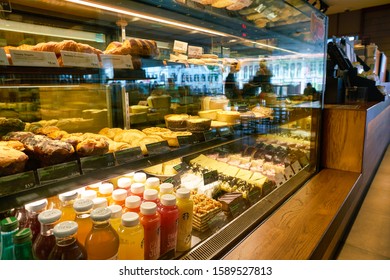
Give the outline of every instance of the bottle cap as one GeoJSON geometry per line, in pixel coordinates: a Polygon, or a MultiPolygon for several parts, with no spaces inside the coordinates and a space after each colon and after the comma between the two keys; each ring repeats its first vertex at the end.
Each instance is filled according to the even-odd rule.
{"type": "Polygon", "coordinates": [[[159,187],[160,183],[160,182],[159,178],[155,177],[150,177],[146,180],[145,184],[145,188],[148,189],[157,189],[159,187]]]}
{"type": "Polygon", "coordinates": [[[111,210],[111,219],[113,219],[120,218],[122,214],[122,207],[118,205],[111,205],[107,207],[111,210]]]}
{"type": "Polygon", "coordinates": [[[176,199],[175,195],[171,194],[164,194],[163,196],[162,194],[161,200],[161,204],[165,206],[171,206],[176,205],[176,199]]]}
{"type": "Polygon", "coordinates": [[[84,212],[92,209],[94,205],[93,201],[90,199],[85,198],[81,198],[74,201],[73,207],[76,212],[84,212]]]}
{"type": "Polygon", "coordinates": [[[109,183],[102,183],[99,187],[99,193],[106,195],[107,194],[111,194],[113,192],[114,188],[113,184],[109,183]]]}
{"type": "Polygon", "coordinates": [[[62,238],[70,236],[76,233],[78,229],[78,224],[74,221],[65,221],[58,224],[54,227],[53,232],[54,236],[58,238],[62,238]]]}
{"type": "Polygon", "coordinates": [[[133,212],[127,212],[122,215],[121,221],[122,225],[126,227],[130,227],[135,226],[139,224],[139,215],[137,213],[133,212]]]}
{"type": "Polygon", "coordinates": [[[110,219],[112,211],[107,207],[99,207],[101,208],[97,208],[92,211],[90,216],[93,221],[105,221],[110,219]]]}
{"type": "Polygon", "coordinates": [[[10,232],[18,228],[19,224],[19,222],[16,217],[11,216],[3,219],[0,224],[1,224],[1,231],[4,232],[10,232]]]}
{"type": "Polygon", "coordinates": [[[88,185],[89,189],[91,189],[97,191],[98,191],[99,188],[102,183],[103,182],[99,182],[92,184],[88,185]]]}
{"type": "Polygon", "coordinates": [[[15,233],[15,234],[13,237],[13,242],[16,244],[21,244],[30,241],[31,243],[32,239],[32,232],[30,228],[24,228],[15,233]]]}
{"type": "Polygon", "coordinates": [[[172,193],[173,191],[173,187],[174,187],[172,183],[162,183],[160,186],[160,194],[172,193]]]}
{"type": "Polygon", "coordinates": [[[58,196],[60,201],[64,202],[74,200],[78,197],[78,195],[77,191],[70,191],[68,192],[63,193],[58,195],[60,196],[58,196]]]}
{"type": "Polygon", "coordinates": [[[108,206],[108,202],[106,198],[102,197],[97,197],[92,200],[93,202],[93,207],[94,209],[103,207],[107,207],[108,206]]]}
{"type": "Polygon", "coordinates": [[[188,189],[184,188],[180,188],[176,190],[176,196],[179,198],[190,198],[190,191],[188,189]]]}
{"type": "Polygon", "coordinates": [[[144,215],[152,215],[156,213],[157,211],[157,204],[153,202],[143,202],[140,207],[140,212],[144,215]]]}
{"type": "Polygon", "coordinates": [[[131,186],[131,193],[136,194],[142,194],[144,192],[145,188],[144,184],[142,183],[133,183],[131,186]]]}
{"type": "Polygon", "coordinates": [[[80,193],[80,198],[84,199],[88,199],[92,200],[97,197],[97,192],[94,190],[86,190],[80,193]]]}
{"type": "Polygon", "coordinates": [[[112,192],[112,199],[115,201],[124,201],[126,198],[128,193],[127,192],[125,189],[117,189],[112,192]]]}
{"type": "Polygon", "coordinates": [[[138,196],[131,195],[133,196],[128,196],[125,201],[125,207],[128,208],[136,208],[140,206],[141,204],[141,198],[138,196]]]}
{"type": "Polygon", "coordinates": [[[123,175],[124,177],[133,178],[135,173],[136,172],[129,172],[131,173],[127,173],[123,175]]]}
{"type": "Polygon", "coordinates": [[[25,205],[25,209],[30,212],[37,212],[42,210],[46,207],[48,203],[47,199],[42,199],[44,200],[39,200],[25,205]]]}
{"type": "Polygon", "coordinates": [[[118,179],[117,184],[118,188],[126,189],[130,188],[132,181],[130,178],[124,177],[122,177],[118,179]]]}
{"type": "Polygon", "coordinates": [[[134,182],[139,183],[143,183],[145,182],[147,177],[145,173],[143,172],[135,172],[133,178],[134,182]]]}
{"type": "Polygon", "coordinates": [[[62,214],[62,211],[58,209],[50,209],[42,212],[38,215],[38,221],[42,224],[49,224],[53,223],[57,221],[61,218],[62,214]]]}
{"type": "Polygon", "coordinates": [[[144,192],[143,196],[144,200],[154,200],[158,198],[158,191],[155,189],[146,189],[144,192]]]}

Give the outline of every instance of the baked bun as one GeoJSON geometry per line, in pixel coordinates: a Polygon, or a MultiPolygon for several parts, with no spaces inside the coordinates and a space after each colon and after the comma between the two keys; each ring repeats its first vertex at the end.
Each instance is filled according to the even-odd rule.
{"type": "Polygon", "coordinates": [[[81,157],[90,156],[101,155],[107,153],[109,150],[109,143],[102,138],[98,140],[89,138],[91,139],[86,139],[78,143],[76,147],[76,151],[77,155],[81,157]]]}
{"type": "Polygon", "coordinates": [[[20,172],[24,172],[25,166],[28,160],[28,156],[24,153],[10,147],[4,146],[0,146],[0,176],[5,176],[15,174],[20,172]]]}

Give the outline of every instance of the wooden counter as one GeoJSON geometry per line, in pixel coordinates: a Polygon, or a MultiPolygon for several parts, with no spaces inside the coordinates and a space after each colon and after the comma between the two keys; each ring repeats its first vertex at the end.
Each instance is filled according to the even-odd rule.
{"type": "Polygon", "coordinates": [[[340,241],[347,230],[359,207],[384,153],[390,141],[390,100],[384,102],[368,104],[362,106],[340,105],[329,105],[325,106],[323,117],[323,128],[321,160],[322,169],[244,240],[226,255],[223,259],[331,259],[335,252],[340,241]]]}

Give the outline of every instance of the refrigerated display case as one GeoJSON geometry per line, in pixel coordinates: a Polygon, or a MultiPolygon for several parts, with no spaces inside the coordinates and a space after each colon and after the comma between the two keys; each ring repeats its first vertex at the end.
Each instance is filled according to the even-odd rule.
{"type": "Polygon", "coordinates": [[[202,209],[199,203],[194,218],[191,249],[185,252],[170,252],[160,258],[177,259],[218,259],[255,228],[319,170],[319,140],[325,73],[327,17],[306,2],[299,0],[277,1],[260,0],[246,1],[136,1],[30,1],[12,0],[0,19],[4,23],[0,29],[0,93],[1,147],[3,155],[12,149],[12,158],[3,157],[0,181],[0,211],[5,215],[29,202],[104,181],[116,182],[117,178],[132,172],[140,171],[174,185],[191,189],[195,201],[215,203],[215,209],[202,209]],[[308,81],[316,87],[317,96],[302,95],[308,81]],[[227,79],[231,72],[237,95],[229,96],[227,79]]]}

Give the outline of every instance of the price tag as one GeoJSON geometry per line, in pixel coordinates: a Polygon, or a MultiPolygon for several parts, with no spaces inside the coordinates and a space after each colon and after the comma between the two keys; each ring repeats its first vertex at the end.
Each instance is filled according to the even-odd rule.
{"type": "Polygon", "coordinates": [[[84,53],[75,52],[69,51],[61,51],[61,55],[63,63],[64,66],[77,67],[95,68],[99,68],[100,67],[98,58],[96,54],[84,53]]]}
{"type": "Polygon", "coordinates": [[[186,171],[190,169],[190,166],[185,162],[183,162],[173,167],[173,169],[175,169],[178,173],[184,171],[186,171]]]}
{"type": "Polygon", "coordinates": [[[201,57],[203,53],[203,49],[202,47],[192,46],[188,46],[188,57],[195,58],[199,58],[201,57]]]}
{"type": "Polygon", "coordinates": [[[6,54],[4,49],[2,48],[0,48],[0,65],[9,65],[9,62],[6,54]]]}
{"type": "Polygon", "coordinates": [[[257,187],[254,187],[248,192],[247,197],[248,202],[249,200],[250,205],[253,205],[260,200],[261,196],[261,189],[257,187]]]}
{"type": "Polygon", "coordinates": [[[244,199],[238,199],[234,201],[229,205],[229,210],[233,217],[236,217],[243,213],[246,209],[247,208],[245,203],[244,199]]]}
{"type": "Polygon", "coordinates": [[[216,137],[216,131],[214,130],[210,130],[205,132],[204,133],[204,137],[205,141],[209,141],[215,139],[216,137]]]}
{"type": "Polygon", "coordinates": [[[189,136],[177,136],[178,142],[180,147],[181,146],[185,146],[191,144],[192,144],[191,137],[189,136]]]}
{"type": "Polygon", "coordinates": [[[101,60],[103,69],[104,68],[124,69],[134,69],[131,55],[100,55],[101,60]]]}
{"type": "Polygon", "coordinates": [[[12,58],[13,65],[20,66],[25,66],[46,67],[59,67],[58,61],[56,56],[54,52],[29,51],[21,50],[10,49],[11,58],[12,58]]]}
{"type": "Polygon", "coordinates": [[[218,181],[218,174],[217,170],[211,170],[213,171],[205,172],[203,175],[204,185],[207,185],[212,183],[218,181]]]}
{"type": "Polygon", "coordinates": [[[173,51],[179,53],[187,53],[188,45],[188,43],[186,42],[175,40],[174,42],[173,51]]]}
{"type": "Polygon", "coordinates": [[[285,183],[286,181],[286,179],[282,173],[276,173],[275,178],[275,182],[277,187],[279,187],[285,183]]]}
{"type": "Polygon", "coordinates": [[[80,176],[80,172],[79,167],[77,161],[72,161],[70,162],[64,163],[46,167],[38,169],[37,171],[40,184],[42,185],[54,182],[73,177],[80,176]]]}
{"type": "Polygon", "coordinates": [[[267,195],[273,191],[276,187],[276,185],[271,181],[269,181],[263,184],[262,193],[262,197],[266,196],[267,195]]]}
{"type": "Polygon", "coordinates": [[[171,151],[166,140],[165,140],[163,141],[162,141],[154,143],[146,144],[146,148],[148,152],[149,155],[154,155],[166,153],[171,151]]]}
{"type": "Polygon", "coordinates": [[[300,170],[301,172],[302,168],[299,162],[300,161],[295,161],[291,166],[295,174],[297,174],[300,170]]]}
{"type": "Polygon", "coordinates": [[[140,147],[133,147],[135,148],[131,148],[118,151],[115,152],[115,157],[118,164],[123,164],[129,162],[130,162],[143,158],[143,156],[142,151],[140,147]]]}
{"type": "Polygon", "coordinates": [[[307,156],[304,156],[300,158],[299,161],[301,166],[304,167],[308,165],[309,163],[309,158],[308,160],[307,156]]]}
{"type": "Polygon", "coordinates": [[[233,135],[233,131],[232,131],[231,127],[221,127],[223,128],[218,128],[218,132],[220,136],[220,137],[224,137],[233,135]]]}
{"type": "Polygon", "coordinates": [[[174,187],[179,186],[181,182],[180,176],[175,175],[175,176],[170,177],[163,181],[165,183],[169,183],[173,184],[174,187]]]}
{"type": "Polygon", "coordinates": [[[285,170],[284,174],[287,180],[291,179],[295,174],[291,166],[292,165],[288,166],[285,169],[285,170]]]}
{"type": "Polygon", "coordinates": [[[115,158],[113,153],[110,153],[106,154],[97,156],[85,157],[80,159],[81,165],[81,169],[83,174],[86,174],[93,171],[97,170],[111,167],[115,166],[115,158]]]}
{"type": "Polygon", "coordinates": [[[20,173],[12,175],[6,176],[0,178],[0,196],[3,196],[9,194],[17,193],[25,190],[34,188],[38,185],[33,171],[27,171],[29,172],[20,173]]]}

